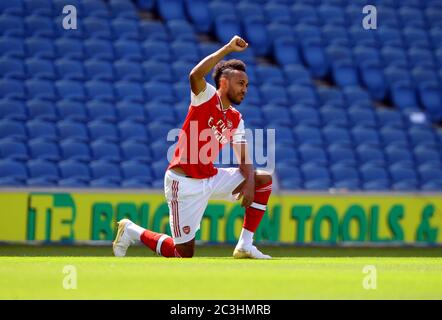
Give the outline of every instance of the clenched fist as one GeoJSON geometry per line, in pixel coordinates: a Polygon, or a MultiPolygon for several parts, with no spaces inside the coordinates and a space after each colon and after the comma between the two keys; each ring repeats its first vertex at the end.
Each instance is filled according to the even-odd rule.
{"type": "Polygon", "coordinates": [[[233,51],[231,52],[239,52],[243,51],[248,47],[248,43],[243,39],[240,37],[236,35],[230,40],[230,41],[228,44],[229,48],[233,51]]]}

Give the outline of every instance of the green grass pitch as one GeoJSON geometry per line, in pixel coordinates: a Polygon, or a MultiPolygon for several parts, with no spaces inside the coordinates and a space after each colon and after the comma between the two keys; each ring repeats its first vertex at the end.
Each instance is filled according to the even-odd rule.
{"type": "Polygon", "coordinates": [[[442,299],[442,248],[365,248],[265,247],[265,252],[275,256],[272,261],[234,260],[231,256],[233,246],[198,246],[196,256],[192,259],[169,259],[153,256],[145,247],[131,247],[126,258],[113,258],[109,247],[53,246],[6,246],[0,246],[0,299],[141,299],[158,300],[207,299],[211,300],[238,299],[286,300],[301,299],[442,299]],[[67,277],[73,277],[73,272],[63,273],[65,266],[74,266],[77,278],[77,289],[65,289],[63,285],[67,277]],[[376,284],[376,289],[364,289],[364,279],[370,275],[369,284],[376,284]],[[372,264],[376,269],[376,273],[363,273],[363,267],[372,264]]]}

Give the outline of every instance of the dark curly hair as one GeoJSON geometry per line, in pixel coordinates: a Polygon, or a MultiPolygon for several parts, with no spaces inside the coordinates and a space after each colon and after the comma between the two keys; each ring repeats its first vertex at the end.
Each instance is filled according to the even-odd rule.
{"type": "Polygon", "coordinates": [[[217,89],[219,89],[219,85],[220,79],[222,75],[228,75],[231,71],[236,70],[246,72],[246,66],[244,62],[240,60],[234,59],[233,59],[225,61],[225,60],[219,62],[214,68],[214,70],[212,76],[215,82],[216,88],[217,89]]]}

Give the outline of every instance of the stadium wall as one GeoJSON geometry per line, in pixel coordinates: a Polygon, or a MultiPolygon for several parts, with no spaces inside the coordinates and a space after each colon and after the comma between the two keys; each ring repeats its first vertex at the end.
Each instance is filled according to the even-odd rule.
{"type": "MultiPolygon", "coordinates": [[[[404,245],[442,245],[442,194],[403,193],[367,194],[336,194],[286,193],[272,196],[265,216],[256,234],[257,240],[288,244],[334,244],[343,245],[352,243],[371,245],[381,244],[404,245]]],[[[162,193],[155,191],[143,192],[139,190],[129,191],[92,190],[41,191],[17,189],[0,192],[0,241],[11,242],[35,241],[72,243],[86,241],[109,241],[114,238],[115,222],[124,217],[128,217],[142,226],[157,231],[170,233],[168,222],[168,208],[162,193]]],[[[238,203],[231,203],[211,201],[206,211],[197,240],[214,243],[228,243],[236,241],[242,225],[243,210],[238,203]]]]}

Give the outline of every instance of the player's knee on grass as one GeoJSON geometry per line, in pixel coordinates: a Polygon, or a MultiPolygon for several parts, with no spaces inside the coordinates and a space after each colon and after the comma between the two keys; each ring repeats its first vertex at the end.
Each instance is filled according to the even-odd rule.
{"type": "Polygon", "coordinates": [[[175,246],[176,250],[181,257],[184,258],[192,258],[194,254],[194,243],[192,242],[187,242],[189,243],[180,244],[176,244],[175,246]]]}

